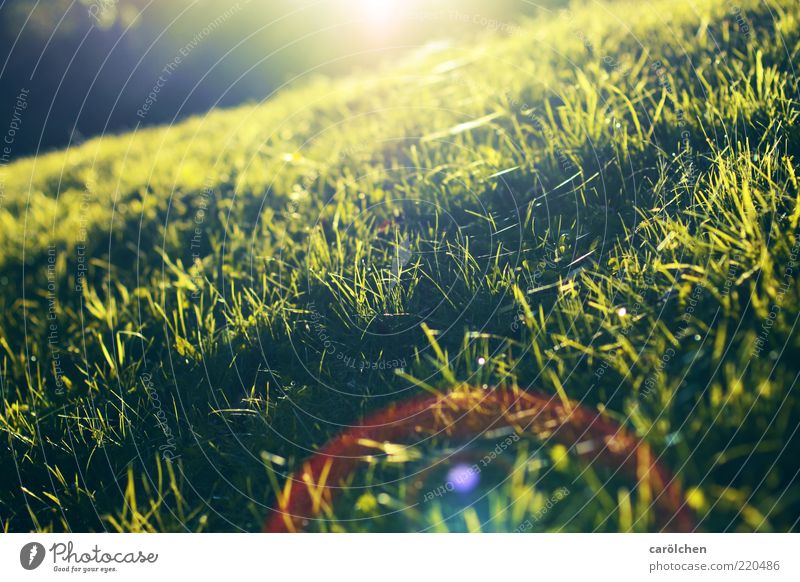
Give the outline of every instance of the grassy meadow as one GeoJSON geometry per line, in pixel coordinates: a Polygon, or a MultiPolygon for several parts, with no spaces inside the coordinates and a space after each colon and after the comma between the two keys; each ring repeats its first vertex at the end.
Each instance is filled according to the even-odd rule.
{"type": "MultiPolygon", "coordinates": [[[[460,45],[432,44],[380,69],[333,80],[312,75],[289,83],[262,103],[220,110],[167,127],[96,138],[70,149],[13,162],[0,170],[0,531],[259,531],[289,475],[329,439],[376,410],[412,397],[464,388],[532,390],[600,412],[649,444],[679,481],[699,531],[797,531],[800,514],[799,308],[800,104],[794,65],[800,52],[800,4],[795,0],[657,0],[646,2],[583,2],[460,45]]],[[[361,460],[334,504],[324,504],[309,531],[657,531],[662,529],[650,489],[541,436],[489,431],[464,444],[439,433],[416,443],[375,443],[376,455],[361,460]],[[490,455],[477,487],[467,492],[441,490],[459,461],[471,464],[490,455]]]]}

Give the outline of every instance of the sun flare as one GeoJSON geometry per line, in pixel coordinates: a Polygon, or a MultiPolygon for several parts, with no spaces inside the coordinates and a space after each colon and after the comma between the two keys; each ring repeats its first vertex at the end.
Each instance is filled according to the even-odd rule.
{"type": "Polygon", "coordinates": [[[398,15],[401,4],[400,0],[360,0],[361,11],[364,15],[366,21],[373,25],[386,25],[392,22],[398,15]]]}

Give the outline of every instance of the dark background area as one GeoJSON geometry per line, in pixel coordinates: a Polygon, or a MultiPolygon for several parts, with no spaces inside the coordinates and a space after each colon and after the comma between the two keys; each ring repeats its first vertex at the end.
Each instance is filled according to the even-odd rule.
{"type": "Polygon", "coordinates": [[[20,90],[29,89],[28,105],[10,157],[16,158],[73,144],[86,137],[129,130],[138,125],[163,124],[216,107],[226,107],[262,99],[289,80],[300,74],[338,75],[372,66],[399,56],[427,42],[468,38],[477,34],[513,34],[516,21],[565,2],[545,0],[536,3],[525,0],[193,0],[0,0],[0,119],[10,119],[20,90]],[[137,115],[167,64],[183,51],[189,53],[172,72],[143,120],[137,115]],[[213,31],[205,28],[216,21],[213,31]]]}

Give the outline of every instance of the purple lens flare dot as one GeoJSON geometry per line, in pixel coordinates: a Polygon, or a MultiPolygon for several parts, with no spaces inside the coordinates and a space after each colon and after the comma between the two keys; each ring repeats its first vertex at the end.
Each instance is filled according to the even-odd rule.
{"type": "Polygon", "coordinates": [[[453,490],[460,493],[467,493],[473,490],[478,484],[480,480],[479,474],[469,465],[461,463],[449,470],[447,478],[448,482],[452,484],[453,490]]]}

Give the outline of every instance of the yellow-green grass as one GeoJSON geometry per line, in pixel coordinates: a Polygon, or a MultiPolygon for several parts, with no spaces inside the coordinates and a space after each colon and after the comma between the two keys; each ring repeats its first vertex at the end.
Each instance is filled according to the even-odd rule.
{"type": "MultiPolygon", "coordinates": [[[[0,526],[7,530],[258,530],[286,475],[325,440],[372,409],[425,390],[442,392],[462,383],[528,387],[603,410],[649,443],[682,482],[702,530],[796,530],[800,507],[798,447],[798,265],[798,83],[792,69],[800,47],[800,5],[793,0],[722,2],[660,1],[591,3],[526,23],[511,37],[479,39],[465,46],[432,46],[382,70],[339,80],[300,78],[261,104],[210,113],[170,127],[94,139],[80,146],[16,162],[5,169],[0,224],[1,367],[0,526]]],[[[524,439],[494,471],[499,485],[481,504],[463,506],[447,496],[410,509],[401,477],[446,455],[450,442],[428,442],[404,457],[378,460],[349,484],[355,487],[318,529],[657,530],[647,491],[579,463],[560,448],[524,439]],[[570,494],[545,516],[541,507],[566,486],[570,494]]]]}

